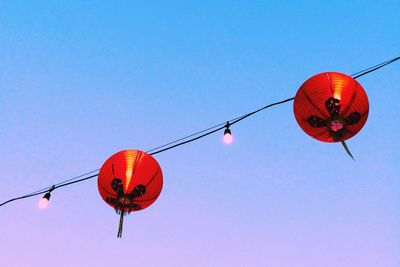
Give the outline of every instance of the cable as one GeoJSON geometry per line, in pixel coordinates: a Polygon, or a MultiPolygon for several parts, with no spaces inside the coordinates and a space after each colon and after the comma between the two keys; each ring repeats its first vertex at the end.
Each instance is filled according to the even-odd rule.
{"type": "MultiPolygon", "coordinates": [[[[216,132],[225,128],[226,128],[226,123],[222,123],[220,127],[211,131],[191,139],[179,143],[152,153],[149,155],[154,155],[171,149],[194,141],[198,139],[202,138],[216,132]]],[[[294,100],[294,98],[290,98],[288,99],[270,104],[263,107],[254,111],[238,117],[234,119],[228,121],[230,125],[232,125],[242,120],[263,110],[271,107],[277,105],[282,104],[286,102],[294,100]]]]}
{"type": "MultiPolygon", "coordinates": [[[[150,155],[154,155],[177,147],[194,141],[214,133],[221,130],[225,128],[226,123],[224,122],[195,133],[176,140],[149,150],[147,151],[150,155]],[[191,137],[193,138],[186,140],[191,137]]],[[[82,178],[81,177],[94,172],[99,171],[99,169],[97,169],[75,177],[66,180],[58,183],[54,185],[54,189],[66,186],[80,182],[91,179],[98,176],[98,173],[87,177],[82,178]],[[81,179],[75,180],[80,177],[81,179]]],[[[246,118],[267,108],[287,102],[295,99],[293,98],[288,99],[270,104],[254,111],[230,120],[229,119],[230,125],[234,124],[246,118]]],[[[2,206],[10,202],[25,198],[32,197],[41,194],[46,193],[53,186],[50,186],[34,192],[23,196],[11,199],[0,204],[2,206]]]]}
{"type": "MultiPolygon", "coordinates": [[[[212,134],[225,128],[226,128],[226,122],[224,122],[192,134],[186,136],[154,148],[147,151],[150,155],[155,155],[160,153],[177,147],[197,140],[212,134]]],[[[70,178],[53,185],[22,196],[10,199],[0,204],[2,206],[11,202],[22,199],[27,198],[46,193],[50,190],[52,190],[91,179],[98,176],[98,172],[101,169],[97,169],[71,178],[70,178]],[[91,173],[97,172],[95,175],[91,173]],[[86,176],[90,174],[93,175],[86,176]]],[[[268,108],[288,102],[294,100],[294,97],[283,100],[270,104],[269,104],[256,110],[227,121],[229,125],[235,124],[257,113],[268,108]]],[[[355,73],[350,75],[355,79],[367,74],[375,71],[400,59],[400,56],[368,68],[364,70],[355,73]]]]}
{"type": "Polygon", "coordinates": [[[242,116],[239,117],[231,121],[229,121],[230,125],[232,125],[239,122],[240,121],[244,119],[261,111],[274,106],[277,105],[278,105],[294,100],[294,97],[290,98],[277,102],[267,105],[259,109],[242,116]]]}
{"type": "Polygon", "coordinates": [[[222,126],[218,128],[206,133],[188,140],[181,142],[177,144],[173,145],[169,147],[167,147],[158,151],[150,153],[150,155],[154,155],[171,149],[182,145],[185,144],[192,142],[198,139],[202,138],[218,131],[225,128],[225,124],[224,122],[224,126],[222,126]]]}
{"type": "Polygon", "coordinates": [[[45,191],[33,193],[25,195],[11,199],[4,202],[0,204],[0,206],[2,206],[8,203],[18,200],[31,197],[38,195],[40,195],[45,193],[49,190],[45,190],[45,191]]]}
{"type": "Polygon", "coordinates": [[[147,151],[149,154],[154,151],[158,150],[167,146],[170,145],[174,144],[180,141],[184,140],[202,133],[213,129],[217,127],[219,127],[225,123],[220,123],[220,124],[213,126],[201,131],[195,133],[170,142],[166,144],[156,147],[147,151]]]}
{"type": "Polygon", "coordinates": [[[55,185],[56,187],[65,183],[67,183],[71,181],[82,177],[95,172],[97,172],[101,169],[95,169],[97,170],[93,170],[83,174],[77,176],[63,181],[56,184],[55,185]]]}
{"type": "Polygon", "coordinates": [[[383,67],[396,61],[400,59],[400,55],[399,57],[397,57],[382,63],[376,65],[368,68],[366,69],[353,74],[350,76],[353,76],[353,79],[356,79],[371,72],[375,71],[383,67]]]}
{"type": "MultiPolygon", "coordinates": [[[[73,181],[72,181],[65,183],[58,183],[58,185],[56,185],[50,186],[32,193],[18,197],[8,200],[0,204],[0,206],[2,206],[10,202],[26,198],[32,197],[37,195],[41,195],[47,192],[49,192],[49,190],[53,191],[55,189],[70,185],[76,183],[84,181],[98,176],[98,172],[97,174],[92,175],[84,178],[73,181]]],[[[72,178],[68,180],[75,179],[73,178],[72,178]]],[[[82,174],[80,177],[83,176],[82,174]]]]}
{"type": "Polygon", "coordinates": [[[98,176],[98,173],[78,180],[73,181],[63,184],[56,186],[53,188],[55,189],[59,188],[73,184],[87,180],[98,176]]]}

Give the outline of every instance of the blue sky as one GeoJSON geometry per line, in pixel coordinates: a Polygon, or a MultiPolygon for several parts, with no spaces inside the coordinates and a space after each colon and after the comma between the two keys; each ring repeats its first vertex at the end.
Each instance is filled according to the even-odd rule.
{"type": "MultiPolygon", "coordinates": [[[[0,201],[33,191],[97,168],[111,155],[126,148],[146,150],[235,117],[270,103],[294,96],[300,85],[312,75],[326,71],[335,71],[351,74],[399,55],[400,1],[333,1],[327,4],[316,1],[274,3],[265,1],[157,1],[101,1],[1,1],[0,6],[0,135],[1,172],[0,201]]],[[[351,161],[340,144],[321,143],[307,136],[296,123],[291,102],[268,110],[232,126],[235,143],[227,147],[221,141],[221,133],[155,156],[164,172],[164,188],[158,200],[149,209],[126,216],[123,238],[117,239],[118,216],[99,196],[95,179],[53,192],[48,210],[38,210],[36,206],[39,197],[20,201],[1,207],[1,262],[8,266],[108,266],[112,265],[173,266],[266,266],[295,267],[400,266],[400,235],[399,128],[399,62],[358,79],[368,94],[370,105],[369,118],[362,131],[347,142],[357,161],[351,161]]]]}

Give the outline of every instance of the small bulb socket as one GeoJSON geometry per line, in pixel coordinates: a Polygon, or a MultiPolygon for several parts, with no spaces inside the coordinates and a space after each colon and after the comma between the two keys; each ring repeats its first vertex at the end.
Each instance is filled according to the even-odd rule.
{"type": "Polygon", "coordinates": [[[224,132],[224,135],[228,135],[227,134],[231,135],[231,130],[228,128],[226,128],[224,132]]]}
{"type": "Polygon", "coordinates": [[[48,202],[51,196],[51,193],[49,192],[47,192],[43,197],[43,198],[48,200],[48,202]]]}
{"type": "Polygon", "coordinates": [[[231,124],[230,124],[228,120],[225,126],[226,128],[224,132],[224,135],[228,135],[227,134],[231,135],[231,130],[229,128],[231,124]]]}

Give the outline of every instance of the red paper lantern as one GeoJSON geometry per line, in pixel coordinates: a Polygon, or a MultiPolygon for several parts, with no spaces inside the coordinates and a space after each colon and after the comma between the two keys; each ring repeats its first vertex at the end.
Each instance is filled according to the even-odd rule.
{"type": "Polygon", "coordinates": [[[136,150],[124,150],[115,154],[108,158],[101,168],[98,177],[98,189],[100,194],[104,201],[114,208],[120,216],[120,226],[117,237],[121,237],[122,233],[123,216],[131,212],[141,210],[148,207],[157,199],[161,192],[163,184],[163,178],[161,169],[157,161],[151,156],[145,152],[136,150]]]}
{"type": "Polygon", "coordinates": [[[310,136],[320,141],[329,142],[342,142],[349,154],[351,155],[344,142],[359,132],[364,125],[368,117],[369,105],[368,98],[364,90],[360,84],[350,76],[341,73],[333,72],[319,73],[305,81],[296,94],[294,101],[294,112],[296,120],[302,129],[310,136]]]}

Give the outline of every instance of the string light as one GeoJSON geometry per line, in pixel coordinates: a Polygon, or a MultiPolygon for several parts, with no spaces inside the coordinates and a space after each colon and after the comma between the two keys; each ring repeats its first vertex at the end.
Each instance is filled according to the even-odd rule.
{"type": "Polygon", "coordinates": [[[55,185],[54,185],[48,190],[50,191],[46,192],[44,196],[39,200],[38,207],[42,209],[47,208],[51,196],[51,192],[55,189],[55,185]]]}
{"type": "MultiPolygon", "coordinates": [[[[182,138],[152,149],[147,151],[150,155],[154,155],[177,147],[197,140],[221,130],[225,128],[223,137],[224,143],[232,144],[233,138],[229,126],[237,123],[261,111],[276,105],[279,105],[294,100],[294,98],[290,98],[267,105],[252,112],[243,115],[229,121],[223,127],[224,123],[219,124],[182,138]],[[225,142],[225,137],[227,140],[229,142],[225,142]]],[[[97,177],[99,169],[97,169],[80,175],[61,182],[50,187],[47,187],[31,193],[10,199],[0,204],[0,207],[14,201],[32,197],[41,194],[45,193],[40,202],[44,201],[42,206],[46,207],[51,196],[50,192],[57,188],[68,186],[72,184],[78,183],[97,177]]],[[[375,71],[400,59],[400,56],[358,72],[351,75],[353,79],[356,79],[367,74],[375,71]]],[[[336,124],[331,127],[336,128],[341,126],[336,124]]]]}
{"type": "Polygon", "coordinates": [[[226,144],[231,144],[233,142],[233,138],[230,128],[229,130],[230,125],[229,120],[226,124],[226,129],[224,130],[223,141],[226,144]]]}

